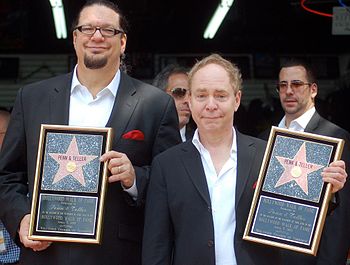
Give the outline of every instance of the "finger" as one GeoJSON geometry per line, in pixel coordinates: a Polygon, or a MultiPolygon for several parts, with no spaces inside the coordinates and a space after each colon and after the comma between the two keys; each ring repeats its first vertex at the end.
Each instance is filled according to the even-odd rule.
{"type": "Polygon", "coordinates": [[[120,158],[123,154],[119,152],[115,151],[109,151],[105,153],[100,157],[100,161],[102,162],[106,162],[104,161],[110,160],[114,158],[120,158]]]}
{"type": "Polygon", "coordinates": [[[122,165],[122,162],[120,158],[116,159],[115,157],[114,159],[110,160],[108,164],[108,169],[112,172],[114,168],[114,171],[117,170],[118,167],[122,165]]]}
{"type": "Polygon", "coordinates": [[[339,161],[333,161],[333,162],[329,164],[329,166],[324,169],[324,171],[337,172],[345,172],[345,162],[341,160],[337,160],[339,161]]]}
{"type": "Polygon", "coordinates": [[[52,242],[47,241],[43,241],[39,243],[42,243],[37,247],[32,250],[36,251],[42,251],[46,249],[51,246],[52,242]]]}
{"type": "Polygon", "coordinates": [[[28,239],[28,237],[26,236],[20,236],[20,240],[24,246],[28,248],[32,248],[33,250],[37,248],[40,248],[41,244],[41,242],[40,241],[36,241],[28,239]]]}
{"type": "Polygon", "coordinates": [[[111,183],[115,182],[120,181],[120,176],[118,175],[112,175],[108,177],[108,182],[111,183]]]}
{"type": "Polygon", "coordinates": [[[113,168],[111,173],[114,172],[112,175],[110,175],[108,179],[109,183],[115,182],[118,181],[126,182],[130,182],[130,178],[133,182],[133,179],[131,174],[132,173],[127,170],[124,169],[124,166],[121,166],[113,168]]]}
{"type": "Polygon", "coordinates": [[[125,171],[123,166],[119,165],[121,166],[114,166],[109,169],[111,173],[111,175],[118,175],[124,172],[125,171]]]}
{"type": "Polygon", "coordinates": [[[330,173],[323,175],[323,180],[324,182],[332,184],[332,193],[334,193],[338,191],[344,187],[345,182],[344,178],[342,178],[339,174],[335,174],[330,173]]]}

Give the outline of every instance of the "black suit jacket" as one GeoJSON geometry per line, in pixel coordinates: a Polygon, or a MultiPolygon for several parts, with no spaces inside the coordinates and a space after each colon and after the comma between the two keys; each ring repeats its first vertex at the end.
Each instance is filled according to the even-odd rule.
{"type": "MultiPolygon", "coordinates": [[[[15,237],[20,222],[23,216],[30,212],[30,201],[32,196],[37,152],[41,124],[68,124],[70,93],[72,73],[26,86],[19,90],[6,136],[0,158],[0,216],[11,235],[15,237]]],[[[181,142],[178,130],[178,120],[175,106],[171,97],[158,89],[134,79],[122,73],[120,84],[110,118],[106,126],[114,128],[114,136],[112,149],[125,153],[131,161],[135,169],[140,200],[142,205],[143,192],[148,183],[149,170],[153,157],[169,147],[181,142]],[[124,133],[136,129],[142,131],[145,136],[144,142],[121,138],[124,133]]],[[[144,216],[143,207],[135,207],[131,205],[132,200],[122,189],[120,183],[113,183],[108,186],[105,208],[104,226],[101,246],[84,244],[68,243],[53,243],[47,250],[40,252],[34,252],[29,249],[22,248],[20,264],[46,265],[51,264],[102,264],[135,265],[141,263],[141,241],[144,216]]]]}
{"type": "MultiPolygon", "coordinates": [[[[299,265],[311,265],[315,264],[320,265],[342,265],[346,263],[347,254],[350,246],[350,230],[349,226],[350,222],[350,184],[348,179],[343,189],[337,193],[337,204],[335,209],[327,216],[318,252],[316,257],[289,251],[283,251],[283,264],[290,265],[298,264],[299,265]]],[[[350,136],[348,132],[320,116],[317,112],[315,112],[305,129],[305,132],[344,139],[345,141],[342,157],[346,164],[346,168],[348,175],[350,168],[350,136]]],[[[268,135],[265,131],[263,138],[267,139],[268,135]]]]}
{"type": "MultiPolygon", "coordinates": [[[[199,153],[190,140],[162,153],[154,159],[146,204],[146,213],[143,246],[143,265],[215,265],[214,236],[214,230],[211,209],[211,202],[205,175],[199,153]]],[[[265,148],[265,142],[258,139],[237,133],[237,175],[235,205],[236,217],[236,229],[234,237],[234,245],[237,263],[241,265],[264,264],[279,264],[279,258],[277,250],[250,242],[242,240],[243,235],[254,191],[254,184],[257,179],[265,148]]]]}

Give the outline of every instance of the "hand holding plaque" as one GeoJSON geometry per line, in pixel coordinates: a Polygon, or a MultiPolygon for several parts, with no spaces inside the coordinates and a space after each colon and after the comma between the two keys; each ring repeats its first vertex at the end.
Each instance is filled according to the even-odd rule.
{"type": "MultiPolygon", "coordinates": [[[[344,141],[340,139],[328,137],[307,133],[295,132],[284,129],[273,127],[271,131],[253,200],[243,239],[253,241],[309,254],[316,255],[327,211],[331,193],[331,185],[324,182],[321,173],[331,162],[339,159],[341,155],[344,141]]],[[[345,171],[339,173],[339,181],[345,181],[342,175],[345,171]]],[[[341,183],[334,182],[337,186],[341,188],[341,183]]]]}
{"type": "Polygon", "coordinates": [[[103,217],[104,199],[107,186],[107,163],[102,163],[99,159],[101,155],[110,149],[112,129],[108,128],[96,128],[42,125],[41,130],[34,189],[32,204],[29,239],[38,240],[61,241],[89,243],[100,243],[103,217]]]}

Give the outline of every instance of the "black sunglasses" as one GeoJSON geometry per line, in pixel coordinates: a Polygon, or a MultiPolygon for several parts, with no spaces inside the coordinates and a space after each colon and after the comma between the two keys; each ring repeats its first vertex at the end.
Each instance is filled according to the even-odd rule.
{"type": "Polygon", "coordinates": [[[188,89],[177,87],[170,90],[171,95],[175,98],[180,99],[185,97],[188,91],[188,89]]]}

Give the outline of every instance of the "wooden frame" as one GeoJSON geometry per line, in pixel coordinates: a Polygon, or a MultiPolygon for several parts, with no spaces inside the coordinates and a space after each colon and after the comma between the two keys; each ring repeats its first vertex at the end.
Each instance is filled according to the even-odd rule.
{"type": "Polygon", "coordinates": [[[322,179],[321,174],[323,168],[328,166],[332,161],[339,160],[343,151],[344,140],[340,139],[301,132],[296,132],[284,129],[272,127],[256,187],[243,239],[312,255],[316,255],[324,224],[331,195],[331,184],[325,184],[322,179]]]}
{"type": "Polygon", "coordinates": [[[112,128],[75,127],[43,124],[41,128],[37,158],[29,234],[29,239],[40,240],[74,242],[100,244],[101,242],[103,217],[105,196],[107,187],[107,162],[103,163],[99,161],[99,157],[111,148],[112,128]]]}

